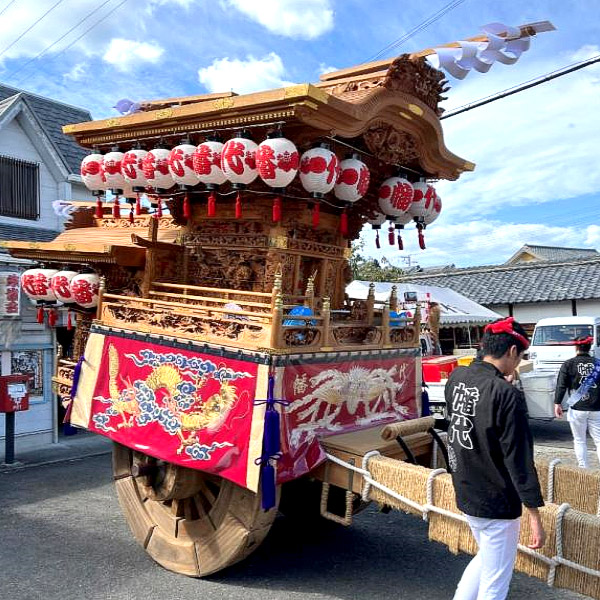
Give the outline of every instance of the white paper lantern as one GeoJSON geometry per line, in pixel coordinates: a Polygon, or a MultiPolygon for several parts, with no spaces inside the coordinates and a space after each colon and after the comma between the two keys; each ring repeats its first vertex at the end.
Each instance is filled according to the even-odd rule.
{"type": "MultiPolygon", "coordinates": [[[[380,209],[387,215],[391,217],[402,218],[407,215],[411,205],[413,197],[413,185],[405,179],[400,177],[390,177],[382,183],[379,189],[378,201],[380,209]]],[[[410,217],[406,222],[410,221],[410,217]]]]}
{"type": "Polygon", "coordinates": [[[83,158],[80,169],[80,173],[85,186],[92,191],[98,191],[105,190],[107,187],[103,167],[103,155],[98,153],[92,153],[83,158]]]}
{"type": "Polygon", "coordinates": [[[352,156],[341,161],[340,166],[340,176],[334,188],[334,193],[337,198],[346,202],[355,202],[362,198],[367,192],[370,180],[370,173],[367,165],[356,157],[352,156]]]}
{"type": "Polygon", "coordinates": [[[376,213],[374,218],[368,220],[367,222],[372,225],[372,229],[377,229],[381,228],[382,225],[387,219],[386,215],[381,213],[376,213]]]}
{"type": "Polygon", "coordinates": [[[427,213],[423,216],[425,225],[429,225],[435,221],[439,216],[441,212],[442,208],[442,201],[440,196],[436,193],[433,202],[430,203],[427,213]]]}
{"type": "Polygon", "coordinates": [[[35,268],[25,271],[21,276],[21,287],[26,295],[31,299],[37,301],[44,301],[53,302],[57,300],[51,286],[51,278],[59,271],[56,269],[35,268]]]}
{"type": "Polygon", "coordinates": [[[189,186],[193,186],[199,183],[200,179],[194,170],[194,166],[193,162],[196,146],[189,143],[182,143],[171,150],[168,161],[169,163],[169,170],[174,182],[181,185],[189,186]]]}
{"type": "Polygon", "coordinates": [[[423,181],[414,184],[414,192],[412,201],[410,205],[409,211],[414,220],[422,222],[425,216],[428,212],[434,201],[436,193],[433,186],[423,181]]]}
{"type": "Polygon", "coordinates": [[[81,273],[76,275],[71,279],[70,286],[70,291],[75,302],[84,308],[93,308],[97,306],[99,297],[100,277],[95,273],[81,273]]]}
{"type": "Polygon", "coordinates": [[[197,146],[193,158],[193,168],[200,182],[210,187],[223,184],[228,179],[221,168],[221,157],[224,144],[215,140],[207,140],[197,146]]]}
{"type": "Polygon", "coordinates": [[[256,167],[256,151],[258,147],[256,143],[250,139],[239,137],[228,140],[224,145],[221,156],[221,169],[230,182],[237,185],[247,185],[253,182],[258,175],[258,171],[256,167]]]}
{"type": "Polygon", "coordinates": [[[122,190],[125,184],[125,180],[122,173],[121,166],[123,157],[123,153],[117,150],[113,150],[104,155],[103,165],[106,184],[106,188],[113,190],[122,190]]]}
{"type": "Polygon", "coordinates": [[[121,163],[121,169],[125,182],[125,186],[129,185],[136,192],[143,192],[148,183],[143,171],[143,161],[148,152],[140,148],[135,148],[124,153],[121,163]]]}
{"type": "Polygon", "coordinates": [[[71,280],[77,275],[77,271],[63,270],[55,273],[51,279],[51,288],[57,300],[65,304],[76,302],[70,289],[71,280]]]}
{"type": "Polygon", "coordinates": [[[256,164],[259,176],[267,185],[273,188],[284,188],[291,183],[298,171],[299,165],[299,154],[297,149],[293,142],[283,137],[274,137],[264,140],[258,147],[256,153],[256,164]]]}
{"type": "Polygon", "coordinates": [[[316,197],[319,197],[331,191],[334,187],[338,179],[340,172],[340,162],[336,155],[326,147],[315,147],[304,152],[300,160],[300,171],[299,175],[301,183],[304,189],[316,197]]]}
{"type": "Polygon", "coordinates": [[[166,190],[172,187],[174,183],[172,176],[169,169],[169,160],[170,150],[163,148],[155,148],[147,153],[143,160],[143,172],[148,184],[156,190],[166,190]]]}

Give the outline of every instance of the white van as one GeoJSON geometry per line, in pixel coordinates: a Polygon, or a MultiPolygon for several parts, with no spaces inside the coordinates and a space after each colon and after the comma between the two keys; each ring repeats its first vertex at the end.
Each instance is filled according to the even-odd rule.
{"type": "Polygon", "coordinates": [[[536,324],[529,352],[529,356],[533,361],[534,370],[558,371],[563,362],[576,355],[575,339],[581,336],[591,336],[593,340],[591,355],[600,358],[599,341],[600,317],[575,316],[573,317],[559,317],[542,319],[536,324]]]}

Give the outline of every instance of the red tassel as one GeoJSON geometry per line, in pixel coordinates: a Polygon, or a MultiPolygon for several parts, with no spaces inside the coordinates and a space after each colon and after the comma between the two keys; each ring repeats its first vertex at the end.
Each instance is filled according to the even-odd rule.
{"type": "Polygon", "coordinates": [[[318,227],[320,218],[320,206],[319,202],[317,202],[313,205],[312,212],[312,226],[314,230],[318,227]]]}
{"type": "Polygon", "coordinates": [[[183,208],[183,217],[187,220],[189,220],[191,215],[191,209],[190,204],[189,195],[186,193],[184,197],[183,208]]]}
{"type": "Polygon", "coordinates": [[[403,241],[400,234],[398,233],[397,237],[398,247],[399,250],[404,250],[403,241]]]}
{"type": "Polygon", "coordinates": [[[346,209],[344,209],[341,215],[340,226],[340,232],[342,236],[346,238],[348,235],[348,218],[347,214],[346,209]]]}
{"type": "Polygon", "coordinates": [[[379,230],[376,230],[376,234],[375,243],[377,249],[380,249],[381,246],[380,245],[379,230]]]}
{"type": "Polygon", "coordinates": [[[141,198],[139,193],[136,194],[135,214],[137,216],[139,216],[141,213],[141,198]]]}
{"type": "Polygon", "coordinates": [[[160,198],[158,198],[158,203],[157,207],[156,216],[158,218],[162,218],[163,214],[162,209],[162,199],[160,198]]]}
{"type": "Polygon", "coordinates": [[[391,246],[395,245],[395,234],[394,236],[395,231],[393,226],[390,226],[388,230],[388,241],[391,246]]]}
{"type": "Polygon", "coordinates": [[[238,220],[242,218],[242,207],[241,194],[242,193],[238,192],[236,197],[235,208],[235,216],[238,220]]]}
{"type": "Polygon", "coordinates": [[[50,327],[54,327],[56,325],[58,314],[57,316],[57,312],[54,308],[49,311],[48,318],[48,323],[50,327]]]}
{"type": "Polygon", "coordinates": [[[273,203],[272,214],[272,218],[273,222],[277,223],[281,221],[282,215],[282,202],[280,196],[275,196],[273,203]]]}
{"type": "Polygon", "coordinates": [[[37,323],[39,324],[43,324],[44,322],[44,311],[43,307],[38,307],[37,312],[37,323]]]}
{"type": "Polygon", "coordinates": [[[69,309],[67,312],[67,330],[70,331],[73,329],[72,317],[71,312],[69,309]]]}
{"type": "Polygon", "coordinates": [[[419,246],[422,250],[426,250],[425,240],[423,232],[423,228],[421,225],[417,225],[418,233],[419,246]]]}
{"type": "Polygon", "coordinates": [[[134,209],[132,205],[129,214],[129,221],[132,225],[134,222],[134,209]]]}
{"type": "Polygon", "coordinates": [[[116,219],[120,219],[121,216],[120,209],[119,199],[117,195],[114,200],[113,211],[113,217],[116,219]]]}
{"type": "Polygon", "coordinates": [[[216,215],[216,197],[214,192],[209,193],[207,212],[208,217],[215,217],[216,215]]]}
{"type": "Polygon", "coordinates": [[[98,197],[97,199],[95,216],[100,219],[103,218],[103,205],[101,197],[98,197]]]}

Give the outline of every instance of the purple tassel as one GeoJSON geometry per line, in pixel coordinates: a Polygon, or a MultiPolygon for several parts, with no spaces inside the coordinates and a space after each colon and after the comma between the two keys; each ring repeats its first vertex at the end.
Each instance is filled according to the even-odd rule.
{"type": "Polygon", "coordinates": [[[272,464],[268,463],[262,463],[261,469],[262,505],[263,510],[268,511],[276,505],[276,477],[275,468],[272,464]]]}
{"type": "Polygon", "coordinates": [[[280,416],[277,410],[273,407],[267,406],[265,417],[263,445],[263,456],[272,457],[277,455],[281,452],[280,433],[280,416]]]}
{"type": "Polygon", "coordinates": [[[77,390],[80,378],[83,362],[85,361],[83,354],[79,359],[74,369],[73,382],[71,389],[71,400],[75,397],[77,390]]]}

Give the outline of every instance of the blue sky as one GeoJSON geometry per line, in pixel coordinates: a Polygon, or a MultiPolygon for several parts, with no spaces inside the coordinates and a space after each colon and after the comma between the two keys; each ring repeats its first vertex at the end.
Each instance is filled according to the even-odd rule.
{"type": "MultiPolygon", "coordinates": [[[[316,80],[323,71],[362,63],[447,4],[448,0],[413,1],[313,0],[61,0],[37,0],[0,0],[0,58],[0,82],[90,109],[95,119],[117,114],[111,107],[122,97],[138,100],[230,90],[242,93],[316,80]],[[19,40],[14,41],[49,9],[49,14],[19,40]]],[[[443,121],[447,145],[453,152],[477,164],[476,172],[437,186],[444,203],[443,215],[427,231],[428,251],[419,251],[412,229],[405,235],[406,251],[374,248],[372,231],[364,230],[367,252],[400,265],[404,256],[423,266],[452,263],[462,266],[503,262],[524,243],[600,247],[600,173],[597,148],[600,137],[600,65],[595,65],[512,97],[443,121]]],[[[395,55],[478,34],[480,26],[494,21],[514,25],[550,19],[558,30],[538,36],[514,66],[494,65],[487,74],[471,73],[464,81],[452,80],[445,107],[452,108],[600,53],[600,27],[597,0],[487,0],[466,0],[402,45],[395,55]]]]}

